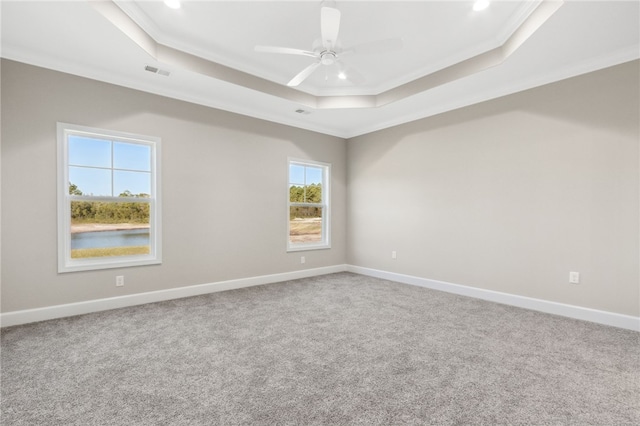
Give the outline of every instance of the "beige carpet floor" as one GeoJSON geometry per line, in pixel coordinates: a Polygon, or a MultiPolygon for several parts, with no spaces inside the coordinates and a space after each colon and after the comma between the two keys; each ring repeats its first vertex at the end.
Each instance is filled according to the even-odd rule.
{"type": "Polygon", "coordinates": [[[640,333],[545,314],[348,273],[341,273],[19,326],[2,329],[1,348],[1,425],[352,425],[428,424],[433,425],[640,425],[640,333]]]}

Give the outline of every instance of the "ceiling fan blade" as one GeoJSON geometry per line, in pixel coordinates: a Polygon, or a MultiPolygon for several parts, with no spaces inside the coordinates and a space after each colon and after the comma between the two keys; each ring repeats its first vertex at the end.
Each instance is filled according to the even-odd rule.
{"type": "Polygon", "coordinates": [[[403,47],[403,42],[401,38],[389,38],[391,39],[386,39],[369,42],[361,44],[344,49],[343,54],[353,53],[362,54],[372,54],[385,53],[397,51],[401,50],[403,47]]]}
{"type": "Polygon", "coordinates": [[[337,9],[328,7],[321,7],[321,29],[322,43],[325,49],[330,50],[334,49],[338,36],[340,25],[341,12],[337,9]]]}
{"type": "Polygon", "coordinates": [[[287,86],[292,87],[298,86],[301,83],[310,75],[311,75],[316,68],[320,65],[319,61],[311,64],[304,69],[290,80],[287,84],[287,86]]]}
{"type": "Polygon", "coordinates": [[[271,46],[266,46],[258,45],[253,49],[257,52],[273,53],[284,54],[301,55],[315,57],[319,56],[314,52],[294,48],[271,46]]]}

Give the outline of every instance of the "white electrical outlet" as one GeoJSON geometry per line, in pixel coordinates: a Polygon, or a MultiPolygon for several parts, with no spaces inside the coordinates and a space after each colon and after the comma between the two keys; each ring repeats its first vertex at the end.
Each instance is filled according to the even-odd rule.
{"type": "Polygon", "coordinates": [[[397,255],[396,251],[391,251],[391,258],[393,259],[397,259],[397,255]]]}
{"type": "Polygon", "coordinates": [[[573,284],[579,284],[580,280],[579,272],[570,272],[569,278],[569,282],[573,284]]]}
{"type": "Polygon", "coordinates": [[[116,286],[121,287],[119,286],[124,286],[124,276],[116,276],[116,286]]]}
{"type": "Polygon", "coordinates": [[[304,256],[301,256],[300,261],[301,264],[305,264],[306,260],[304,256]]]}

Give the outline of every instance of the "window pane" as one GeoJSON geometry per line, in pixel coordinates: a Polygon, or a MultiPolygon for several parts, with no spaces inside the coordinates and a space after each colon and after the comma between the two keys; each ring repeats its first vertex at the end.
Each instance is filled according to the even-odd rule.
{"type": "Polygon", "coordinates": [[[74,135],[69,135],[68,140],[68,147],[69,165],[75,165],[97,167],[111,167],[111,141],[102,139],[91,138],[74,135]]]}
{"type": "Polygon", "coordinates": [[[290,185],[290,202],[293,202],[300,203],[304,202],[305,196],[304,186],[293,185],[290,185]]]}
{"type": "Polygon", "coordinates": [[[147,172],[136,172],[122,171],[114,170],[114,196],[139,196],[144,193],[144,196],[149,196],[151,192],[150,181],[151,183],[151,175],[147,172]]]}
{"type": "Polygon", "coordinates": [[[160,165],[160,139],[155,137],[120,133],[57,122],[59,155],[58,200],[69,211],[68,216],[58,216],[58,272],[61,273],[161,263],[162,255],[161,235],[159,231],[161,203],[157,175],[160,165]],[[123,193],[132,199],[119,197],[123,193]],[[75,196],[71,201],[68,194],[75,196]]]}
{"type": "Polygon", "coordinates": [[[151,171],[151,147],[147,145],[130,143],[114,142],[113,151],[114,149],[114,168],[141,171],[151,171]]]}
{"type": "Polygon", "coordinates": [[[313,243],[322,242],[322,207],[296,207],[292,206],[290,209],[290,227],[289,238],[291,243],[313,243]]]}
{"type": "Polygon", "coordinates": [[[322,183],[322,179],[323,171],[321,168],[315,167],[306,167],[306,179],[305,183],[308,185],[313,184],[320,184],[322,183]]]}
{"type": "Polygon", "coordinates": [[[71,258],[107,257],[146,254],[150,253],[149,213],[150,205],[146,203],[71,201],[71,258]]]}
{"type": "Polygon", "coordinates": [[[290,184],[305,185],[304,173],[305,175],[305,167],[300,165],[290,164],[290,169],[289,174],[290,184]]]}
{"type": "Polygon", "coordinates": [[[69,166],[69,184],[77,186],[76,191],[80,191],[83,193],[81,194],[77,192],[73,195],[112,196],[111,187],[111,170],[69,166]]]}
{"type": "Polygon", "coordinates": [[[310,203],[322,203],[322,186],[319,184],[312,184],[305,187],[305,202],[310,203]]]}

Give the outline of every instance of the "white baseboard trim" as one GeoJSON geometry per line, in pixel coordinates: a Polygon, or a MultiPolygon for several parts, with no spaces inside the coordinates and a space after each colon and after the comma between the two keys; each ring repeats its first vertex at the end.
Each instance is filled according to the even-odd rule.
{"type": "Polygon", "coordinates": [[[510,294],[396,273],[351,265],[336,265],[332,266],[261,276],[230,280],[129,295],[26,310],[0,313],[0,326],[5,327],[126,307],[223,291],[317,276],[345,271],[388,280],[509,305],[630,330],[640,331],[640,317],[631,316],[510,294]]]}
{"type": "Polygon", "coordinates": [[[347,265],[347,271],[354,273],[427,288],[504,304],[542,312],[601,324],[640,332],[640,317],[631,316],[572,305],[538,299],[456,284],[368,268],[351,265],[347,265]]]}
{"type": "Polygon", "coordinates": [[[0,314],[0,326],[5,327],[84,314],[163,301],[188,297],[229,290],[298,279],[346,271],[347,265],[335,265],[331,266],[267,275],[223,281],[136,294],[47,307],[17,311],[8,312],[0,314]]]}

